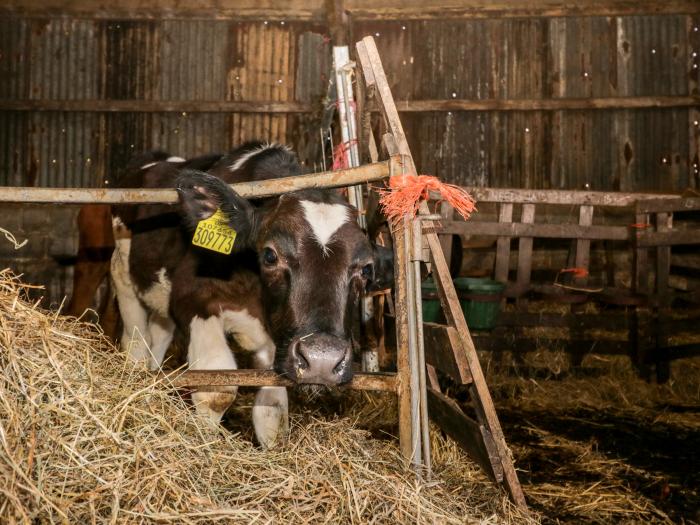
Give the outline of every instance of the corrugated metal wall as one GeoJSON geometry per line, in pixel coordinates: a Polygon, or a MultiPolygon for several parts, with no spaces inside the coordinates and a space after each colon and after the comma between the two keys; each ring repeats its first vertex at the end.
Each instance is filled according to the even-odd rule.
{"type": "MultiPolygon", "coordinates": [[[[308,22],[238,22],[209,20],[120,21],[60,19],[50,20],[0,18],[0,100],[114,100],[179,101],[298,101],[318,103],[326,90],[331,51],[322,29],[308,22]]],[[[8,111],[0,113],[0,185],[83,186],[107,186],[134,152],[156,147],[184,157],[224,150],[243,141],[258,138],[300,145],[308,118],[284,114],[173,112],[102,112],[8,111]]]]}
{"type": "MultiPolygon", "coordinates": [[[[295,21],[167,20],[0,18],[0,100],[123,100],[292,102],[319,104],[326,89],[330,58],[327,29],[312,22],[295,21]]],[[[536,99],[698,94],[699,21],[689,16],[658,16],[527,18],[467,20],[353,21],[353,38],[375,34],[397,100],[454,99],[536,99]]],[[[665,109],[403,113],[403,119],[420,169],[459,184],[540,188],[580,188],[586,183],[597,190],[673,190],[699,186],[693,163],[697,163],[700,126],[692,126],[697,110],[685,108],[665,109]]],[[[101,186],[113,178],[134,151],[157,147],[185,157],[223,149],[253,138],[284,141],[303,151],[317,138],[315,114],[113,112],[109,113],[8,111],[0,113],[0,185],[101,186]]]]}
{"type": "MultiPolygon", "coordinates": [[[[525,99],[697,95],[698,21],[686,16],[633,16],[625,17],[574,17],[541,19],[388,21],[358,23],[353,27],[355,36],[374,34],[385,63],[396,99],[410,100],[435,99],[525,99]]],[[[403,116],[414,155],[421,168],[458,184],[509,187],[577,189],[587,184],[594,190],[678,190],[699,186],[693,162],[697,162],[697,141],[691,146],[691,132],[698,133],[688,108],[659,109],[410,113],[403,116]]]]}

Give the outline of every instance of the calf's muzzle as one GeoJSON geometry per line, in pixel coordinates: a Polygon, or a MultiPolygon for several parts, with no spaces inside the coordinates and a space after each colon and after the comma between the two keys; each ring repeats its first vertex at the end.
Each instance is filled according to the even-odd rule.
{"type": "Polygon", "coordinates": [[[288,353],[288,373],[297,383],[310,384],[318,384],[331,386],[346,383],[352,378],[352,350],[350,341],[325,333],[314,333],[299,338],[291,343],[288,353]]]}

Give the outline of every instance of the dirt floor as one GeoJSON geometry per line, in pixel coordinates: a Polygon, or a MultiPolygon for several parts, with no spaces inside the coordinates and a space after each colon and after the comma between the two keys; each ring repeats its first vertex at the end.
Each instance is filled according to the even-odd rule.
{"type": "MultiPolygon", "coordinates": [[[[522,375],[488,372],[490,385],[507,438],[517,460],[517,466],[530,506],[540,514],[544,523],[592,523],[649,522],[700,523],[700,358],[679,360],[672,364],[672,380],[666,385],[651,384],[638,379],[626,357],[606,358],[590,355],[579,369],[553,371],[545,366],[531,369],[522,375]]],[[[565,362],[565,356],[531,355],[530,362],[565,362]]]]}
{"type": "MultiPolygon", "coordinates": [[[[482,360],[508,443],[516,459],[516,466],[535,521],[545,523],[700,523],[700,358],[680,360],[673,364],[672,381],[665,385],[649,384],[637,378],[626,357],[587,356],[580,368],[567,369],[567,355],[557,352],[544,352],[526,356],[527,367],[518,372],[493,365],[488,354],[482,360]]],[[[304,393],[292,392],[291,412],[304,413],[307,418],[345,416],[379,439],[392,439],[395,434],[395,408],[391,398],[380,394],[354,393],[350,396],[327,393],[310,400],[304,393]]],[[[230,415],[227,424],[232,430],[252,435],[246,413],[249,408],[244,401],[230,415]]],[[[475,467],[470,479],[483,490],[488,481],[475,467]]],[[[453,391],[454,395],[467,406],[465,392],[453,391]]]]}

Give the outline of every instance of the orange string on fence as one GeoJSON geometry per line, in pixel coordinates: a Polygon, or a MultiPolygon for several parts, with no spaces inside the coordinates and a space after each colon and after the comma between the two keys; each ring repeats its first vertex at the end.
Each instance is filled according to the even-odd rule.
{"type": "Polygon", "coordinates": [[[439,193],[442,200],[447,202],[466,220],[476,208],[474,200],[467,191],[455,185],[443,183],[436,176],[422,175],[403,175],[392,176],[389,180],[389,188],[379,190],[381,195],[380,202],[383,212],[392,224],[396,224],[404,215],[414,216],[417,212],[421,200],[428,200],[430,190],[439,193]]]}
{"type": "Polygon", "coordinates": [[[574,267],[570,268],[565,268],[560,270],[559,273],[573,273],[575,278],[581,278],[588,277],[589,273],[587,269],[585,268],[577,267],[574,267]]]}
{"type": "Polygon", "coordinates": [[[333,171],[342,169],[346,169],[350,167],[347,154],[350,149],[353,145],[357,143],[356,139],[346,142],[340,143],[334,147],[333,154],[333,160],[332,169],[333,171]]]}

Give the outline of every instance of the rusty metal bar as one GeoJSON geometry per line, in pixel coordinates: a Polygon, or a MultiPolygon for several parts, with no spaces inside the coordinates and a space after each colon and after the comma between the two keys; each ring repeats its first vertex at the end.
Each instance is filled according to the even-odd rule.
{"type": "MultiPolygon", "coordinates": [[[[159,374],[158,379],[172,384],[177,387],[183,387],[196,388],[201,391],[216,390],[226,386],[252,386],[256,387],[269,386],[282,386],[289,387],[296,386],[295,382],[282,376],[271,370],[241,369],[243,370],[190,370],[159,374]]],[[[357,390],[388,391],[396,393],[397,387],[395,374],[355,374],[351,382],[338,388],[357,390]]]]}
{"type": "MultiPolygon", "coordinates": [[[[90,203],[115,204],[119,203],[146,204],[158,203],[171,204],[178,202],[177,192],[173,189],[107,189],[61,188],[7,187],[0,187],[0,202],[85,204],[90,203]]],[[[382,180],[389,177],[393,163],[401,163],[397,157],[389,160],[361,166],[356,168],[262,181],[234,184],[230,186],[240,195],[246,198],[256,198],[272,196],[310,188],[335,188],[382,180]]]]}

